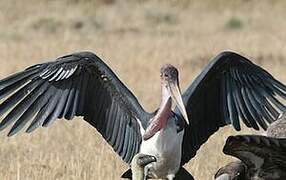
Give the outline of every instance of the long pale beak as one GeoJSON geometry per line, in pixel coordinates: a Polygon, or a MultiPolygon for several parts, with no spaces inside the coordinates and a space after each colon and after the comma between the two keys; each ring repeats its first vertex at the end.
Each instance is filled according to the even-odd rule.
{"type": "Polygon", "coordinates": [[[175,103],[179,109],[183,116],[187,124],[189,124],[189,121],[187,113],[183,102],[180,89],[177,83],[168,83],[169,88],[172,99],[175,103]]]}

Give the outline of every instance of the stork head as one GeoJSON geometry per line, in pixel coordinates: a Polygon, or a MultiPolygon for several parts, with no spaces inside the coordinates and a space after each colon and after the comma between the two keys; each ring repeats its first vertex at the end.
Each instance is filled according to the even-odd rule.
{"type": "Polygon", "coordinates": [[[146,140],[152,137],[155,133],[159,131],[166,126],[167,122],[167,121],[172,114],[172,103],[173,101],[182,114],[183,117],[187,124],[189,124],[189,122],[185,107],[182,99],[181,92],[179,85],[179,79],[178,81],[179,74],[177,69],[173,66],[169,64],[165,64],[161,69],[161,80],[162,98],[160,107],[157,113],[146,130],[144,136],[144,140],[146,140]]]}
{"type": "Polygon", "coordinates": [[[169,64],[165,64],[161,69],[161,81],[163,93],[162,94],[162,99],[169,100],[167,99],[171,98],[181,112],[187,124],[189,124],[189,122],[185,107],[182,99],[181,92],[179,84],[179,73],[177,69],[173,66],[169,64]]]}

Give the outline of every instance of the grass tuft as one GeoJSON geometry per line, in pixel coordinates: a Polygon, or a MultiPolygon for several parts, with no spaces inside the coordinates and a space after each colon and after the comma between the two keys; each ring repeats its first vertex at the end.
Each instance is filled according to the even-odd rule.
{"type": "Polygon", "coordinates": [[[244,25],[241,19],[237,17],[233,17],[231,18],[226,22],[225,27],[230,30],[238,30],[242,29],[244,25]]]}

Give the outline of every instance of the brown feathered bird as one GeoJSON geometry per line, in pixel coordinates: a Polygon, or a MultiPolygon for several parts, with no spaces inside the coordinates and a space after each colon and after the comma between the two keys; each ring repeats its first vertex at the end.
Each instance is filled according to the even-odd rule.
{"type": "Polygon", "coordinates": [[[240,136],[231,136],[228,138],[224,148],[224,153],[235,157],[241,160],[241,161],[232,162],[223,167],[219,169],[215,176],[216,180],[250,180],[254,179],[261,180],[281,180],[286,179],[286,114],[284,113],[279,119],[270,125],[267,131],[267,136],[244,135],[240,136]]]}

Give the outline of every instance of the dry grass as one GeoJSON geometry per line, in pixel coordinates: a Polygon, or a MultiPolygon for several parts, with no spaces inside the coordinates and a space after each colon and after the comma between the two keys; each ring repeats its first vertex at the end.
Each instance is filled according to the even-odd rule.
{"type": "MultiPolygon", "coordinates": [[[[160,94],[159,75],[159,67],[166,63],[171,63],[180,69],[181,88],[185,89],[211,58],[222,50],[231,49],[245,55],[264,67],[285,84],[286,80],[285,66],[286,64],[285,1],[257,1],[241,0],[237,1],[209,0],[201,1],[181,0],[158,1],[130,0],[126,1],[120,0],[83,0],[44,1],[32,0],[23,1],[13,0],[0,0],[0,79],[27,66],[68,53],[81,50],[92,50],[105,60],[134,93],[148,110],[154,110],[158,105],[160,99],[154,100],[160,94]]],[[[34,179],[57,180],[71,179],[75,180],[94,179],[117,179],[127,167],[103,140],[97,132],[86,123],[78,119],[69,122],[62,120],[57,122],[50,128],[41,128],[31,135],[23,133],[11,138],[5,136],[7,131],[0,133],[0,178],[7,180],[30,180],[34,179]]],[[[204,180],[211,179],[216,169],[232,159],[222,155],[221,151],[225,138],[229,135],[235,133],[231,128],[225,128],[217,133],[201,148],[196,157],[187,166],[188,170],[192,173],[197,180],[204,180]]]]}

